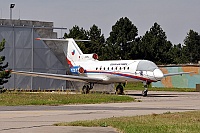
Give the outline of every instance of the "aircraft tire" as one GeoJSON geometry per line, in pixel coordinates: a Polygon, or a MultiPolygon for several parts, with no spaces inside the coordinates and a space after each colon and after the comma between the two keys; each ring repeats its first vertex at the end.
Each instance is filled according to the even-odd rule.
{"type": "Polygon", "coordinates": [[[116,88],[116,94],[123,95],[124,93],[124,89],[122,85],[120,83],[116,88]]]}
{"type": "Polygon", "coordinates": [[[82,94],[88,94],[89,92],[89,86],[84,85],[82,89],[82,94]]]}
{"type": "Polygon", "coordinates": [[[148,90],[143,90],[142,92],[142,96],[145,97],[147,96],[148,90]]]}

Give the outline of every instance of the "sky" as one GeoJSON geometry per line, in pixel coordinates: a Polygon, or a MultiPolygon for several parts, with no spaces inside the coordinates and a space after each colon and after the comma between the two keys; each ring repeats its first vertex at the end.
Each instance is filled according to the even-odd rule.
{"type": "MultiPolygon", "coordinates": [[[[147,30],[148,32],[155,22],[159,24],[166,34],[168,40],[175,44],[181,43],[182,44],[190,29],[200,33],[200,0],[0,0],[0,18],[5,19],[10,19],[10,4],[15,2],[15,6],[13,10],[13,19],[47,21],[54,22],[54,27],[64,27],[70,29],[76,25],[83,28],[87,31],[94,24],[99,27],[106,38],[108,37],[113,25],[122,17],[128,17],[133,24],[138,28],[138,32],[139,36],[143,36],[147,30]]],[[[57,31],[59,36],[65,32],[68,32],[68,30],[57,31]]]]}

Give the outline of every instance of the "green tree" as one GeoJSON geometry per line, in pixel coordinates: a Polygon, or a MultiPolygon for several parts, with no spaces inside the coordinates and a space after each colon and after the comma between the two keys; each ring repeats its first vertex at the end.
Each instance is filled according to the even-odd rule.
{"type": "Polygon", "coordinates": [[[96,25],[93,25],[87,33],[88,34],[89,40],[91,40],[87,45],[88,53],[97,53],[99,57],[99,60],[103,60],[104,58],[103,56],[105,44],[105,40],[104,36],[101,32],[101,28],[100,30],[96,25]]]}
{"type": "Polygon", "coordinates": [[[131,50],[137,35],[138,35],[138,31],[135,25],[126,17],[124,18],[122,17],[116,22],[114,26],[112,26],[112,31],[110,32],[110,36],[107,38],[106,45],[107,43],[105,51],[107,53],[106,58],[109,59],[132,59],[131,56],[131,50]],[[129,43],[129,41],[132,41],[132,43],[129,43]]]}
{"type": "Polygon", "coordinates": [[[185,47],[186,56],[189,57],[189,61],[192,63],[197,63],[200,59],[200,35],[198,34],[199,33],[192,30],[190,30],[186,37],[184,41],[185,47]]]}
{"type": "Polygon", "coordinates": [[[180,44],[176,45],[173,45],[170,51],[170,57],[172,58],[172,62],[169,63],[174,64],[183,64],[188,62],[188,59],[186,55],[185,57],[185,53],[184,50],[185,52],[185,47],[184,47],[180,44]]]}
{"type": "Polygon", "coordinates": [[[156,23],[154,23],[154,24],[150,29],[150,31],[147,31],[144,36],[143,36],[141,40],[140,47],[141,52],[143,55],[144,56],[143,59],[145,59],[153,61],[157,64],[166,64],[171,62],[172,61],[169,52],[172,46],[171,42],[169,41],[167,41],[167,37],[165,33],[162,29],[161,26],[156,23]]]}
{"type": "Polygon", "coordinates": [[[131,48],[130,55],[131,59],[144,59],[143,56],[143,54],[141,52],[141,44],[140,46],[141,41],[141,37],[137,37],[136,39],[135,37],[135,40],[130,42],[131,44],[131,48]]]}
{"type": "MultiPolygon", "coordinates": [[[[79,39],[88,40],[88,38],[87,31],[82,28],[79,28],[79,26],[76,26],[76,25],[72,27],[73,28],[69,30],[69,34],[65,33],[64,36],[64,38],[70,38],[79,39]]],[[[84,50],[84,53],[88,53],[89,52],[88,49],[87,50],[85,43],[87,42],[77,42],[78,45],[83,52],[84,50]]]]}
{"type": "MultiPolygon", "coordinates": [[[[5,59],[5,56],[0,56],[0,92],[2,92],[2,89],[5,87],[1,86],[9,81],[8,80],[10,77],[10,72],[8,69],[7,71],[5,70],[8,66],[8,61],[5,65],[4,63],[5,59]]],[[[2,52],[5,47],[5,39],[3,39],[3,40],[0,44],[0,52],[2,52]]]]}
{"type": "Polygon", "coordinates": [[[64,38],[72,38],[77,39],[90,40],[92,41],[86,42],[77,42],[77,43],[82,51],[89,54],[94,53],[98,54],[100,60],[104,59],[103,56],[103,49],[105,44],[105,40],[104,36],[101,32],[101,29],[97,28],[99,27],[95,25],[93,25],[88,31],[83,29],[84,28],[79,28],[78,26],[74,26],[73,28],[69,30],[69,34],[65,33],[64,38]]]}

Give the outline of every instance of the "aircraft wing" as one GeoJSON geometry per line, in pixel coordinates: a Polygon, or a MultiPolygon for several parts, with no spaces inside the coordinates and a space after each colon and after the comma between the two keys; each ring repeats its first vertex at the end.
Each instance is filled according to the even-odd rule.
{"type": "Polygon", "coordinates": [[[190,74],[195,72],[180,72],[178,73],[172,73],[164,74],[164,77],[170,76],[181,75],[182,76],[184,74],[190,74]]]}
{"type": "Polygon", "coordinates": [[[13,74],[17,74],[27,76],[39,77],[48,78],[63,80],[75,81],[84,82],[90,82],[94,83],[101,82],[104,80],[100,78],[93,78],[81,76],[69,75],[56,74],[48,73],[31,72],[23,71],[16,71],[12,70],[11,73],[13,74]]]}

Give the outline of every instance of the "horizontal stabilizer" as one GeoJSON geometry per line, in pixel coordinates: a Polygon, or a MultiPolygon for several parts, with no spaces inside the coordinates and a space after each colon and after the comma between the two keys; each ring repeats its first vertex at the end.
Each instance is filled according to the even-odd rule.
{"type": "MultiPolygon", "coordinates": [[[[46,38],[36,38],[36,40],[40,40],[49,41],[70,41],[68,40],[73,38],[59,39],[46,38]]],[[[74,39],[74,41],[81,41],[79,42],[92,41],[90,40],[84,40],[74,39]]]]}

